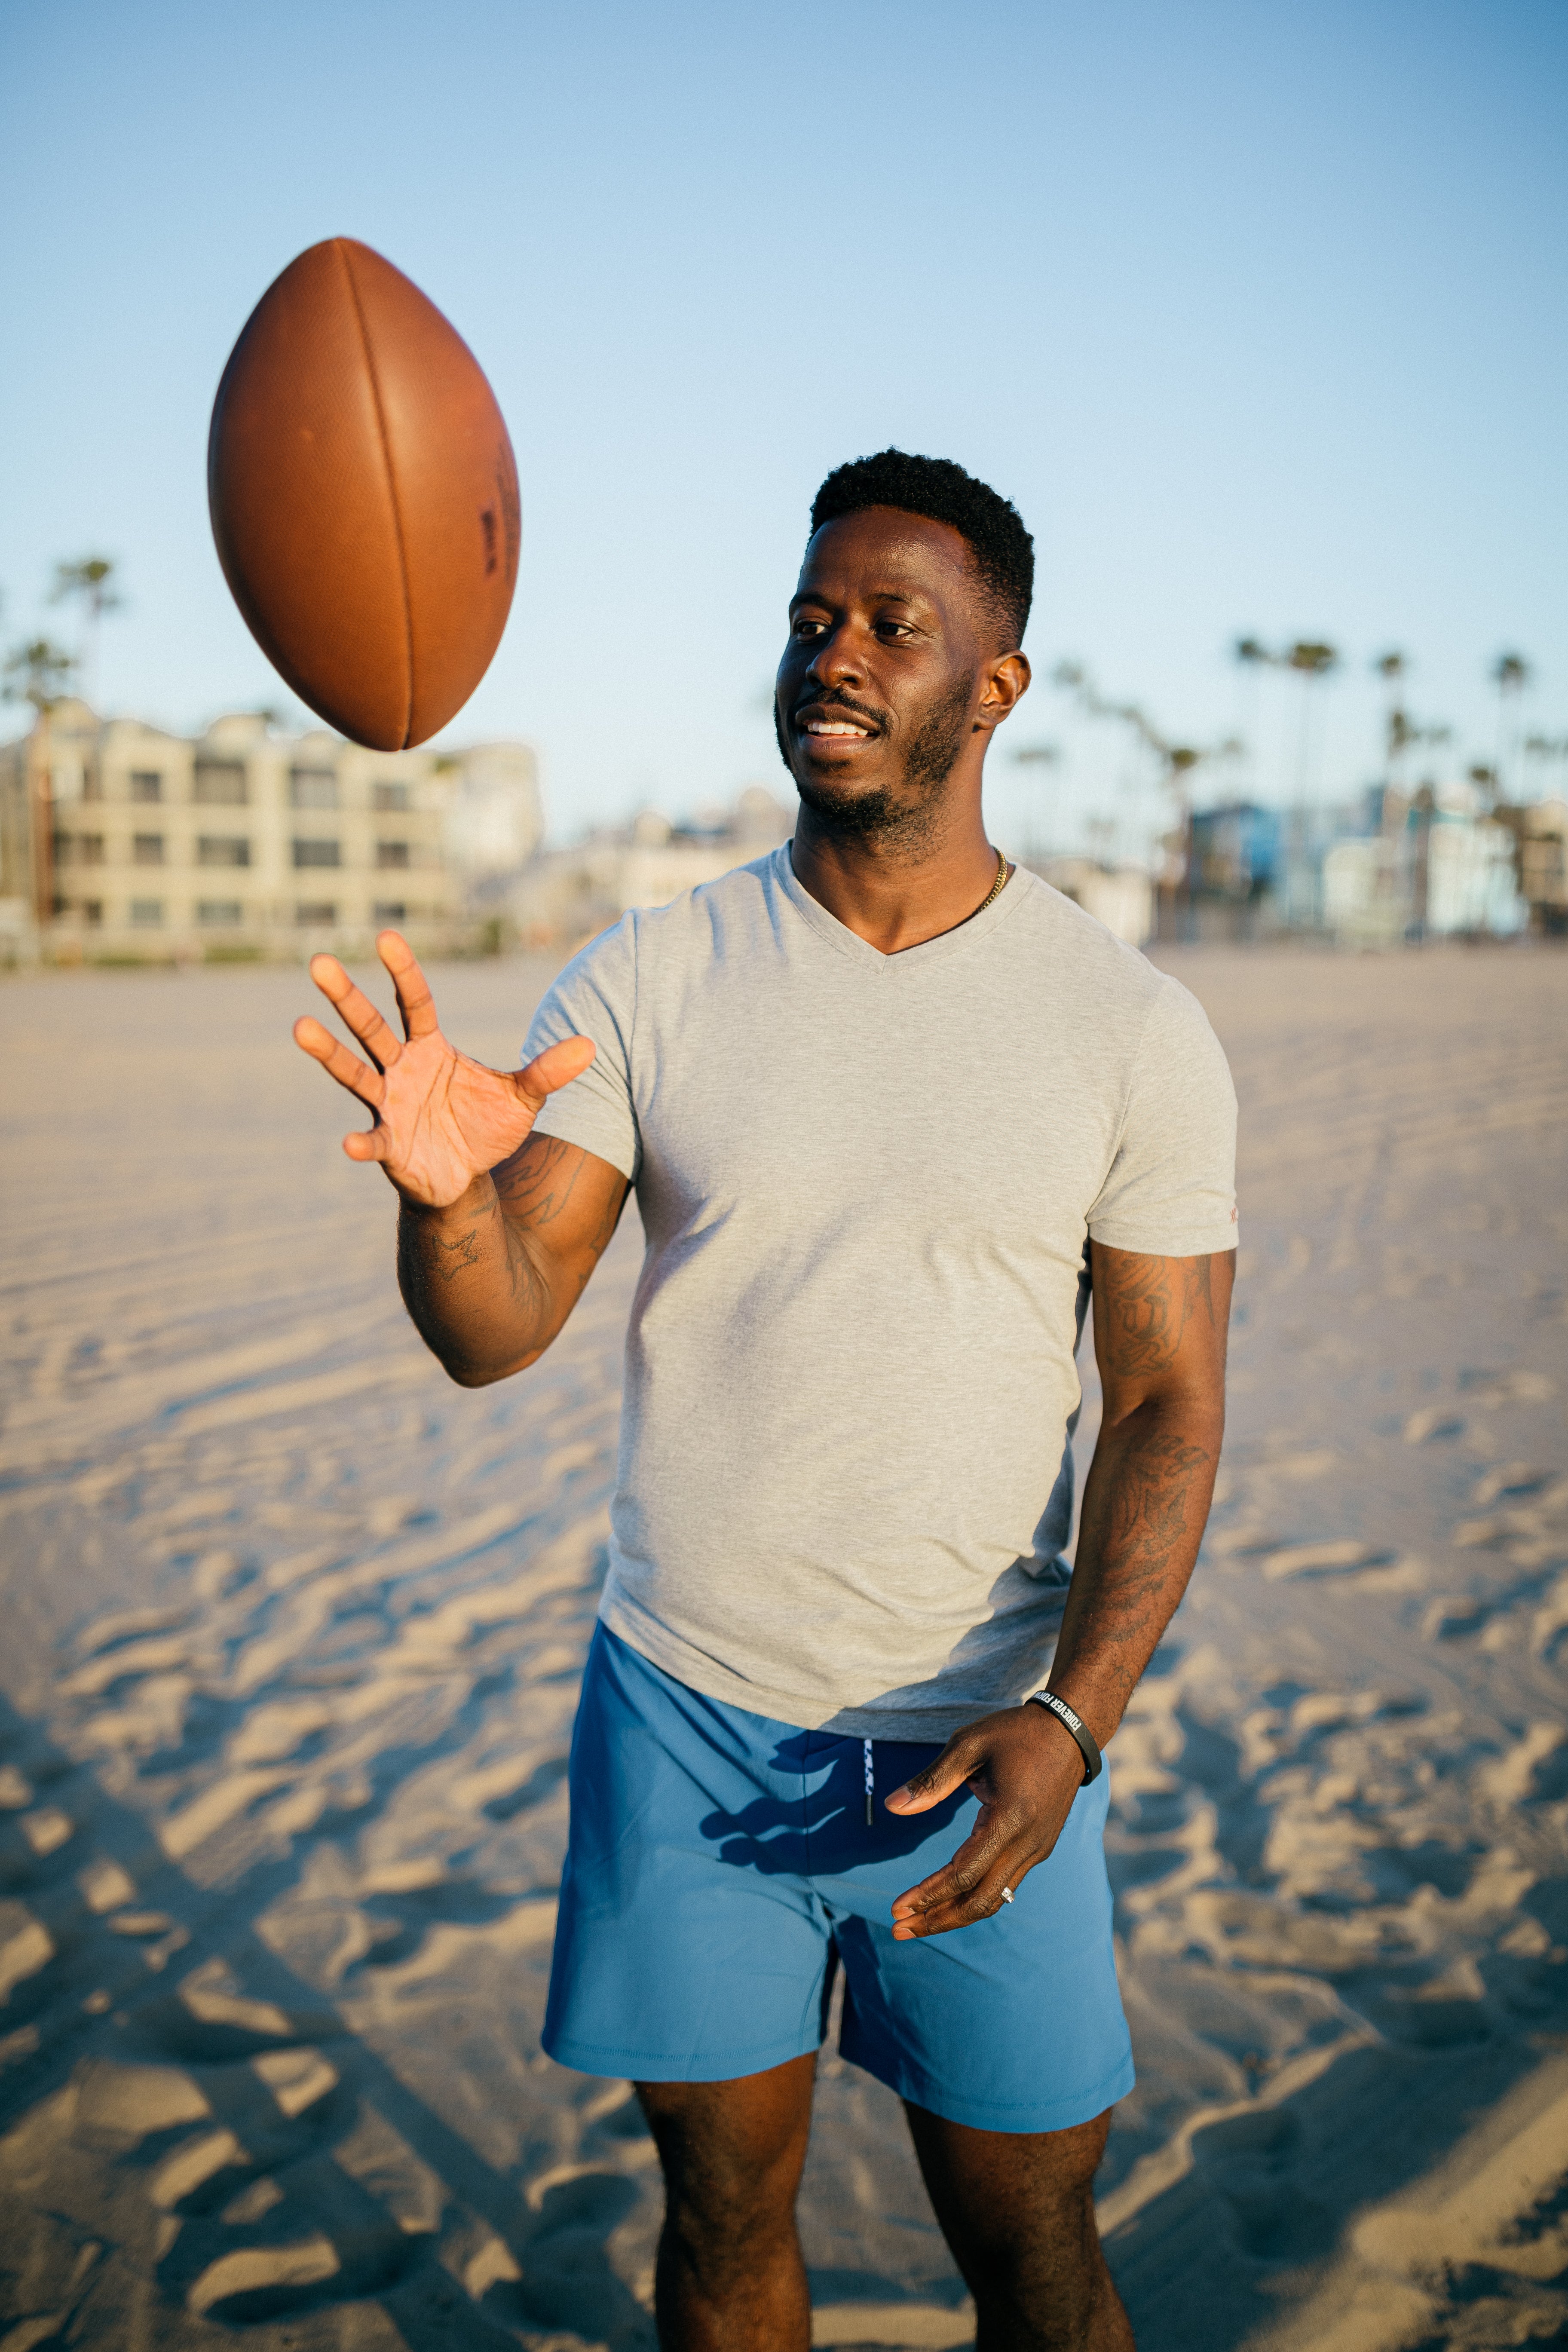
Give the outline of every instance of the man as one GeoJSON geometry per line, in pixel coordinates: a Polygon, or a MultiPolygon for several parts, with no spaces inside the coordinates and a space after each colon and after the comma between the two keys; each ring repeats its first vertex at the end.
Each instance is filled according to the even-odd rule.
{"type": "Polygon", "coordinates": [[[569,964],[536,1016],[521,1073],[495,1074],[453,1053],[406,944],[383,936],[407,1034],[400,1042],[332,959],[311,968],[375,1068],[305,1020],[299,1041],[377,1115],[344,1149],[381,1163],[401,1195],[399,1278],[414,1321],[455,1380],[479,1386],[531,1364],[561,1329],[636,1186],[647,1246],[631,1315],[610,1567],[573,1744],[571,1832],[544,2042],[563,2063],[637,2082],[668,2187],[656,2289],[660,2343],[691,2352],[801,2352],[811,2326],[794,2214],[830,1982],[845,1970],[841,2049],[901,2095],[936,2215],[976,2300],[980,2352],[1132,2344],[1095,2233],[1090,2183],[1132,2066],[1112,1959],[1100,1758],[1191,1573],[1218,1460],[1233,1238],[1234,1098],[1220,1049],[1190,996],[985,840],[980,791],[988,741],[1025,691],[1033,544],[1012,506],[955,466],[889,451],[837,470],[819,491],[777,682],[776,729],[802,802],[794,843],[660,909],[632,911],[569,964]],[[1106,1406],[1068,1581],[1076,1349],[1090,1290],[1106,1406]]]}

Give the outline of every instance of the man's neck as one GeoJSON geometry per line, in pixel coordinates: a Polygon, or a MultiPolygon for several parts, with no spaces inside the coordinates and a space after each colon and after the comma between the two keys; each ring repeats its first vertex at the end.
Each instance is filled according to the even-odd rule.
{"type": "Polygon", "coordinates": [[[803,806],[791,847],[794,871],[803,888],[846,927],[885,955],[892,955],[950,931],[973,917],[993,889],[1001,869],[998,852],[986,839],[977,803],[916,850],[879,845],[876,840],[847,840],[826,831],[803,806]]]}

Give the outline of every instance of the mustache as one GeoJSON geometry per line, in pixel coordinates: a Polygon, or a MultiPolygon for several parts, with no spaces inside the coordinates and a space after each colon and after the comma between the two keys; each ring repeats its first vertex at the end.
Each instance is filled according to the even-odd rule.
{"type": "Polygon", "coordinates": [[[847,716],[862,719],[882,732],[886,726],[886,716],[873,707],[859,703],[840,689],[826,691],[815,690],[802,696],[792,709],[790,716],[793,723],[804,710],[841,711],[847,716]]]}

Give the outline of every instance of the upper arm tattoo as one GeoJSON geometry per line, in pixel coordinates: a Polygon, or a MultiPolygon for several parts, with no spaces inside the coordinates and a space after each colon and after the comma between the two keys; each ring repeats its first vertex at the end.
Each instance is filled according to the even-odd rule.
{"type": "Polygon", "coordinates": [[[1215,1319],[1210,1257],[1174,1258],[1119,1252],[1103,1259],[1104,1329],[1100,1340],[1109,1367],[1122,1377],[1134,1378],[1167,1370],[1174,1361],[1190,1322],[1201,1317],[1212,1332],[1215,1319]]]}

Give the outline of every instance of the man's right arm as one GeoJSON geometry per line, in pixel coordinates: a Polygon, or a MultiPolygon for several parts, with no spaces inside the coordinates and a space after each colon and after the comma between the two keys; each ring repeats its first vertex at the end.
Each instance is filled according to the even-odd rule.
{"type": "Polygon", "coordinates": [[[619,1170],[583,1148],[551,1136],[531,1134],[520,1149],[493,1171],[476,1178],[458,1202],[437,1209],[402,1199],[398,1234],[398,1279],[405,1303],[420,1334],[453,1380],[467,1388],[489,1385],[534,1363],[559,1333],[617,1225],[630,1185],[619,1170]]]}
{"type": "Polygon", "coordinates": [[[335,957],[312,958],[311,976],[369,1059],[362,1061],[318,1020],[307,1015],[295,1024],[295,1041],[342,1087],[373,1112],[374,1124],[344,1137],[343,1151],[357,1163],[377,1162],[400,1198],[399,1286],[416,1326],[455,1381],[477,1388],[531,1364],[555,1339],[616,1228],[629,1186],[620,1170],[583,1148],[532,1130],[550,1097],[575,1081],[595,1058],[595,1042],[582,1034],[556,1040],[520,1071],[497,1071],[458,1052],[441,1032],[429,986],[405,939],[389,930],[377,940],[377,952],[395,983],[405,1032],[401,1039],[335,957]]]}

